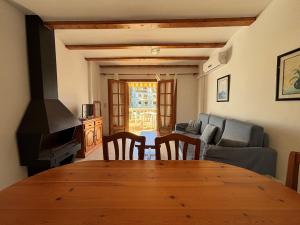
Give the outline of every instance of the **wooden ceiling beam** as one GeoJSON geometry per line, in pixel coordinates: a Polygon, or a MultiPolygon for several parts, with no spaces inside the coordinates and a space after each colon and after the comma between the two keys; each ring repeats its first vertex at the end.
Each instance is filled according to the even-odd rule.
{"type": "Polygon", "coordinates": [[[216,27],[239,26],[248,26],[252,24],[256,19],[256,17],[240,17],[236,18],[217,18],[195,19],[181,19],[159,20],[138,20],[116,21],[48,21],[43,24],[53,29],[135,29],[171,28],[189,28],[212,27],[216,27]]]}
{"type": "Polygon", "coordinates": [[[93,50],[114,49],[132,49],[147,48],[156,47],[164,49],[168,49],[173,48],[173,49],[180,48],[219,48],[224,47],[226,43],[224,42],[220,42],[222,43],[159,43],[139,44],[96,44],[76,45],[65,45],[67,49],[74,50],[93,50]]]}
{"type": "Polygon", "coordinates": [[[155,68],[159,67],[162,68],[191,68],[198,69],[198,65],[98,65],[102,68],[108,69],[123,68],[155,68]]]}
{"type": "Polygon", "coordinates": [[[163,57],[102,57],[84,58],[88,61],[122,61],[141,60],[168,60],[166,61],[173,60],[208,60],[209,57],[207,56],[171,56],[165,57],[161,56],[163,57]]]}

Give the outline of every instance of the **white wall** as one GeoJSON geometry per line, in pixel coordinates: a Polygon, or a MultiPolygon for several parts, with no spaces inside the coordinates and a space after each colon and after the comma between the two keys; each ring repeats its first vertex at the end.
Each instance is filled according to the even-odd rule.
{"type": "MultiPolygon", "coordinates": [[[[192,119],[196,119],[198,111],[198,82],[195,76],[189,75],[178,75],[177,78],[177,122],[186,122],[192,119]]],[[[192,68],[163,68],[165,67],[149,68],[105,68],[101,68],[101,73],[105,73],[112,74],[116,73],[133,74],[162,74],[167,73],[171,74],[178,73],[198,73],[198,69],[192,68]]],[[[104,134],[108,134],[109,127],[108,106],[108,79],[113,79],[113,76],[106,76],[100,75],[100,100],[102,103],[102,112],[104,120],[104,134]]],[[[124,76],[120,76],[120,79],[155,79],[155,76],[151,75],[128,75],[124,76]]],[[[163,80],[166,76],[162,76],[163,80]]],[[[169,76],[172,78],[174,76],[169,76]]]]}
{"type": "Polygon", "coordinates": [[[75,52],[68,50],[64,45],[60,39],[57,37],[55,38],[56,52],[57,71],[58,87],[58,95],[60,100],[72,111],[75,116],[80,117],[81,115],[81,108],[82,104],[89,103],[88,76],[88,64],[86,60],[82,56],[75,52]]]}
{"type": "Polygon", "coordinates": [[[275,101],[276,79],[276,64],[277,56],[284,53],[300,47],[300,0],[274,0],[268,7],[259,17],[255,23],[248,28],[245,28],[238,32],[230,41],[225,48],[232,46],[232,55],[228,64],[208,75],[206,79],[207,92],[206,105],[206,112],[253,122],[263,126],[270,137],[270,145],[278,152],[277,177],[283,181],[285,180],[289,152],[293,150],[300,151],[300,140],[299,136],[300,132],[299,120],[300,110],[300,101],[294,101],[281,102],[275,101]],[[216,83],[217,78],[231,73],[230,102],[226,103],[216,103],[216,83]]]}
{"type": "Polygon", "coordinates": [[[16,139],[16,133],[17,129],[30,98],[29,87],[28,69],[27,64],[26,36],[25,27],[25,19],[24,14],[19,11],[12,6],[2,0],[0,0],[0,67],[0,92],[1,112],[0,135],[0,189],[1,189],[27,176],[26,168],[20,166],[16,139]]]}

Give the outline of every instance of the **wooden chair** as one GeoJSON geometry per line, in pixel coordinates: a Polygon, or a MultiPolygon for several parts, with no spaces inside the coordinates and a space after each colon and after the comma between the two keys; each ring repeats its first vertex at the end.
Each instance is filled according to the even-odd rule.
{"type": "Polygon", "coordinates": [[[299,166],[300,162],[300,152],[296,152],[292,151],[289,156],[288,166],[286,182],[286,186],[291,188],[297,191],[298,183],[299,166]]]}
{"type": "Polygon", "coordinates": [[[103,136],[103,156],[104,160],[109,160],[109,154],[108,143],[112,141],[114,145],[115,156],[115,160],[119,160],[119,156],[120,154],[118,140],[121,139],[122,141],[121,154],[122,152],[122,160],[125,160],[126,148],[126,139],[130,139],[131,140],[129,150],[129,159],[133,161],[133,155],[134,147],[137,147],[138,151],[138,157],[139,161],[144,159],[145,141],[146,140],[144,136],[138,136],[134,134],[127,132],[119,132],[121,133],[117,133],[110,136],[103,136]],[[139,146],[136,146],[136,142],[138,142],[139,146]]]}
{"type": "Polygon", "coordinates": [[[157,160],[161,160],[161,144],[165,144],[167,150],[168,160],[172,160],[171,154],[170,141],[174,141],[175,143],[175,159],[178,160],[179,158],[179,143],[180,141],[184,143],[183,146],[183,160],[186,160],[187,154],[188,144],[194,145],[195,149],[194,160],[199,160],[200,156],[200,146],[201,142],[200,139],[197,139],[189,137],[185,135],[173,133],[162,137],[157,137],[155,140],[156,158],[157,160]]]}

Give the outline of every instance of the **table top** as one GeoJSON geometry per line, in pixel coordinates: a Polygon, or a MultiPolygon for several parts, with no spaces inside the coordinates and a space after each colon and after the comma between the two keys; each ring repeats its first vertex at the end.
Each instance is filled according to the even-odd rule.
{"type": "Polygon", "coordinates": [[[296,192],[268,178],[244,169],[224,164],[207,161],[86,161],[55,168],[24,180],[0,192],[0,225],[7,225],[104,225],[118,225],[122,224],[135,225],[161,224],[168,225],[186,224],[201,225],[217,225],[228,224],[241,225],[253,224],[300,225],[300,197],[296,192]]]}

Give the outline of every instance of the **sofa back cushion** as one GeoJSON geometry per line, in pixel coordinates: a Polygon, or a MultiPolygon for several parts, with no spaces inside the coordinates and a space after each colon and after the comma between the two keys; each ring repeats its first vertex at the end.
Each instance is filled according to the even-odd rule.
{"type": "Polygon", "coordinates": [[[194,120],[190,120],[187,127],[186,127],[185,131],[193,134],[199,134],[201,123],[201,122],[199,123],[198,121],[194,120]]]}
{"type": "Polygon", "coordinates": [[[212,142],[213,144],[217,144],[220,140],[222,136],[224,130],[225,124],[226,119],[225,118],[213,115],[210,115],[209,118],[209,124],[213,125],[218,128],[217,129],[215,133],[215,135],[212,142]]]}
{"type": "Polygon", "coordinates": [[[259,147],[263,146],[263,142],[264,132],[263,128],[252,124],[236,120],[231,119],[227,119],[224,131],[220,141],[218,145],[224,146],[239,147],[259,147]]]}
{"type": "Polygon", "coordinates": [[[202,124],[201,125],[200,129],[200,133],[202,134],[205,128],[208,123],[209,119],[209,115],[204,113],[200,113],[198,117],[198,123],[202,124]]]}

